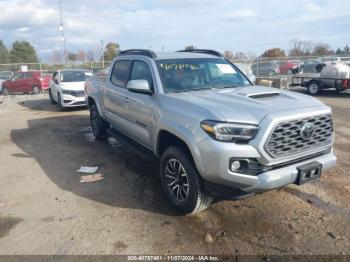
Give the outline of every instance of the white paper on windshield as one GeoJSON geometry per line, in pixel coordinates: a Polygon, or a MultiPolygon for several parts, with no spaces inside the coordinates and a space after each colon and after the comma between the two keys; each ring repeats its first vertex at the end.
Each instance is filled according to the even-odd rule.
{"type": "Polygon", "coordinates": [[[87,173],[91,174],[95,173],[98,169],[98,165],[97,167],[95,167],[81,166],[79,170],[77,170],[77,172],[82,173],[87,173]]]}
{"type": "Polygon", "coordinates": [[[226,74],[235,74],[236,72],[233,67],[228,64],[216,64],[216,65],[219,69],[221,73],[226,74]]]}

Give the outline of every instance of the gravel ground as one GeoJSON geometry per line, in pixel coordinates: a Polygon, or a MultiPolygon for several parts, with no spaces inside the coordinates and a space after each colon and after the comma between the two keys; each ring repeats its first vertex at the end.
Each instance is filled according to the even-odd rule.
{"type": "Polygon", "coordinates": [[[337,167],[323,174],[322,180],[299,187],[294,185],[238,201],[220,201],[204,212],[189,216],[178,216],[167,205],[162,194],[157,176],[157,164],[140,158],[127,148],[112,139],[107,143],[95,141],[89,127],[88,111],[83,108],[61,112],[50,103],[46,95],[22,95],[6,97],[0,107],[0,254],[214,254],[219,255],[242,254],[350,254],[350,244],[350,94],[337,95],[332,92],[328,92],[318,97],[333,108],[336,129],[335,150],[339,161],[337,167]],[[76,170],[82,165],[98,166],[105,179],[98,182],[81,184],[76,170]]]}

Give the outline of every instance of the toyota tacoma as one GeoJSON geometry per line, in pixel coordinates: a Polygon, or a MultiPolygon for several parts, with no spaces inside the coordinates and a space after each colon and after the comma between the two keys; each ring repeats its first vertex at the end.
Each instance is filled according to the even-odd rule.
{"type": "Polygon", "coordinates": [[[156,53],[150,50],[135,49],[122,51],[112,64],[108,75],[88,79],[85,84],[85,97],[90,113],[91,124],[93,133],[97,139],[105,139],[110,135],[117,137],[159,159],[161,186],[170,204],[183,213],[195,213],[203,210],[210,205],[214,197],[236,199],[293,184],[301,185],[319,179],[322,172],[336,165],[336,157],[333,152],[333,126],[331,109],[315,98],[302,94],[254,85],[235,65],[228,61],[218,51],[201,49],[185,50],[169,53],[156,53]]]}

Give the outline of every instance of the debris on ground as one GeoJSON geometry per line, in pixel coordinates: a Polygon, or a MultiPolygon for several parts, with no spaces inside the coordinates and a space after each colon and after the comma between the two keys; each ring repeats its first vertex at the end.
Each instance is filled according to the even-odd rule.
{"type": "Polygon", "coordinates": [[[332,232],[327,232],[327,233],[331,238],[336,239],[337,239],[336,235],[332,232]]]}
{"type": "Polygon", "coordinates": [[[4,96],[2,94],[0,97],[0,104],[4,102],[3,101],[4,96]]]}
{"type": "Polygon", "coordinates": [[[207,233],[205,236],[205,242],[210,243],[212,243],[214,241],[213,238],[210,233],[207,233]]]}
{"type": "Polygon", "coordinates": [[[77,172],[82,173],[86,173],[91,174],[95,173],[98,169],[99,168],[98,166],[94,167],[85,166],[81,166],[79,170],[77,170],[77,172]]]}
{"type": "Polygon", "coordinates": [[[80,179],[80,183],[87,183],[99,181],[104,179],[105,178],[101,175],[103,174],[92,174],[94,175],[89,175],[81,176],[80,179]]]}

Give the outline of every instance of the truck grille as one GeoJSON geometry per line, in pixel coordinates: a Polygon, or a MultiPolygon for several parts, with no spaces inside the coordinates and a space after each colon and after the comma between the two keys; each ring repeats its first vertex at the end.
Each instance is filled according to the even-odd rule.
{"type": "Polygon", "coordinates": [[[332,143],[332,137],[333,129],[332,116],[329,114],[323,115],[311,117],[307,117],[307,118],[289,121],[279,123],[275,128],[272,133],[269,137],[265,145],[265,149],[273,158],[281,157],[298,153],[306,151],[332,143]],[[312,123],[314,126],[314,133],[310,139],[306,140],[301,136],[301,130],[305,123],[312,123]]]}

